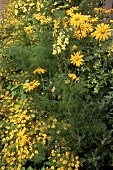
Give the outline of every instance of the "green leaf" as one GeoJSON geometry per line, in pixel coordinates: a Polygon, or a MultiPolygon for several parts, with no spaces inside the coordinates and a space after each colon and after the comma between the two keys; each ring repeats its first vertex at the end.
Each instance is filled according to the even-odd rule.
{"type": "Polygon", "coordinates": [[[18,85],[17,85],[13,87],[12,86],[11,91],[12,91],[20,86],[18,85]]]}
{"type": "Polygon", "coordinates": [[[95,57],[93,56],[87,56],[86,58],[85,56],[85,61],[89,61],[93,59],[95,57]]]}
{"type": "Polygon", "coordinates": [[[55,152],[60,153],[60,147],[55,150],[57,151],[55,152]]]}
{"type": "Polygon", "coordinates": [[[26,169],[28,170],[32,170],[34,169],[30,166],[26,169]]]}
{"type": "Polygon", "coordinates": [[[25,167],[22,167],[21,170],[25,170],[25,167]]]}
{"type": "Polygon", "coordinates": [[[11,84],[9,85],[8,85],[7,89],[10,90],[12,86],[11,84]]]}
{"type": "Polygon", "coordinates": [[[41,170],[45,170],[44,166],[41,170]]]}
{"type": "Polygon", "coordinates": [[[52,166],[54,164],[51,162],[45,162],[46,165],[52,166]]]}
{"type": "Polygon", "coordinates": [[[22,94],[20,98],[22,100],[26,98],[26,94],[22,94]]]}
{"type": "Polygon", "coordinates": [[[13,91],[11,92],[12,96],[14,96],[18,93],[15,91],[13,91]]]}
{"type": "Polygon", "coordinates": [[[19,93],[21,96],[24,92],[23,89],[20,89],[19,93]]]}

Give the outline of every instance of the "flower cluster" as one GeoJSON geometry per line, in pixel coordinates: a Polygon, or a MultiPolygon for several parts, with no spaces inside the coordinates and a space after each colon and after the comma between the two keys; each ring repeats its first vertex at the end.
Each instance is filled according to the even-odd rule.
{"type": "Polygon", "coordinates": [[[53,50],[52,54],[55,55],[60,53],[65,50],[66,50],[66,47],[69,43],[69,36],[66,37],[65,32],[63,31],[58,33],[60,34],[58,36],[55,44],[53,44],[53,50]]]}
{"type": "MultiPolygon", "coordinates": [[[[55,149],[54,148],[51,152],[51,154],[48,159],[50,160],[48,161],[52,164],[51,167],[46,166],[46,170],[55,170],[57,167],[57,170],[66,170],[64,169],[71,170],[78,170],[81,165],[80,161],[79,160],[79,156],[75,156],[73,152],[64,146],[65,147],[60,147],[56,146],[55,149]]],[[[47,164],[46,162],[45,164],[47,164]]]]}

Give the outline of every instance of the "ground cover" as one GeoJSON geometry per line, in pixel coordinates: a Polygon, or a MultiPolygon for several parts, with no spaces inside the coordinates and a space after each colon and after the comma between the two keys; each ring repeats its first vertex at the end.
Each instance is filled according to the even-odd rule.
{"type": "Polygon", "coordinates": [[[113,9],[106,10],[101,7],[97,8],[97,2],[90,3],[86,10],[86,5],[83,1],[80,6],[75,6],[74,2],[66,0],[61,1],[31,0],[9,0],[5,8],[4,18],[1,23],[0,30],[1,34],[0,43],[0,121],[1,134],[0,139],[0,146],[1,150],[0,157],[1,161],[0,164],[1,170],[55,170],[86,170],[90,169],[95,170],[102,170],[107,166],[111,167],[113,162],[113,141],[112,137],[113,127],[113,44],[112,37],[113,21],[107,18],[107,14],[111,14],[113,9]]]}

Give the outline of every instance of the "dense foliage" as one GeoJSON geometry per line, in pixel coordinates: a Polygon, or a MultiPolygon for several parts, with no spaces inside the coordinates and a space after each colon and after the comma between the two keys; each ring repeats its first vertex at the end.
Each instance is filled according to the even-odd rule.
{"type": "Polygon", "coordinates": [[[0,156],[1,161],[0,166],[0,170],[83,170],[101,170],[106,166],[113,166],[113,39],[113,20],[107,17],[112,13],[113,9],[107,10],[99,6],[98,1],[78,1],[64,0],[60,1],[46,0],[9,0],[5,8],[4,17],[0,27],[1,38],[0,39],[0,129],[0,147],[1,151],[0,156]]]}

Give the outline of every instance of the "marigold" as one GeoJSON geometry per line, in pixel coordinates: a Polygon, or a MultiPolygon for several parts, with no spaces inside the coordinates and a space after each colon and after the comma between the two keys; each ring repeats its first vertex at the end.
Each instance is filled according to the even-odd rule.
{"type": "Polygon", "coordinates": [[[74,53],[72,56],[71,54],[71,59],[70,59],[72,64],[78,66],[80,66],[83,62],[85,60],[81,59],[83,58],[83,55],[80,55],[80,52],[78,52],[74,53]]]}
{"type": "Polygon", "coordinates": [[[92,37],[96,37],[94,38],[100,40],[98,41],[103,40],[103,41],[107,40],[110,35],[111,35],[110,30],[109,24],[107,24],[101,23],[103,24],[98,24],[95,31],[91,34],[92,37]]]}

